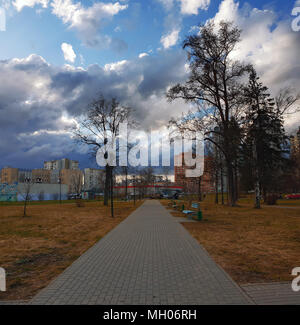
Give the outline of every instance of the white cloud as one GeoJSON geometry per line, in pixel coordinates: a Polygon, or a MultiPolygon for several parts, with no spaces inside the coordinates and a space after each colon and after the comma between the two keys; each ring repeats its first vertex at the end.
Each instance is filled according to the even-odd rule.
{"type": "Polygon", "coordinates": [[[148,56],[150,55],[147,53],[141,53],[140,55],[139,53],[139,58],[142,58],[148,56]]]}
{"type": "Polygon", "coordinates": [[[99,35],[99,30],[104,19],[110,18],[116,15],[121,11],[127,9],[128,5],[125,4],[123,5],[118,2],[112,3],[106,3],[98,2],[87,8],[83,7],[80,2],[75,3],[70,0],[54,0],[51,4],[52,8],[52,13],[62,20],[64,24],[68,24],[69,28],[77,30],[79,33],[79,35],[87,45],[93,46],[97,45],[102,42],[110,43],[110,39],[106,36],[101,38],[99,35]]]}
{"type": "Polygon", "coordinates": [[[104,66],[104,70],[108,72],[114,71],[117,72],[121,72],[122,70],[128,62],[127,60],[124,60],[120,61],[107,64],[104,66]]]}
{"type": "Polygon", "coordinates": [[[174,1],[175,0],[158,0],[159,2],[163,4],[164,7],[168,10],[169,10],[173,7],[174,1]]]}
{"type": "Polygon", "coordinates": [[[76,55],[73,49],[71,44],[66,43],[62,43],[61,46],[61,47],[64,57],[65,60],[70,62],[74,63],[76,58],[76,55]]]}
{"type": "Polygon", "coordinates": [[[85,60],[82,54],[79,54],[80,62],[81,65],[84,65],[85,64],[85,60]]]}
{"type": "Polygon", "coordinates": [[[162,36],[160,41],[164,48],[167,49],[173,46],[177,43],[179,36],[179,30],[175,29],[173,31],[166,35],[162,36]]]}
{"type": "Polygon", "coordinates": [[[13,6],[18,10],[16,11],[20,11],[25,7],[31,7],[31,8],[38,4],[42,5],[43,8],[47,8],[49,0],[16,0],[13,2],[13,6]]]}
{"type": "Polygon", "coordinates": [[[195,25],[191,27],[190,26],[189,32],[192,33],[196,33],[194,32],[198,33],[200,31],[200,27],[196,25],[195,25]]]}
{"type": "Polygon", "coordinates": [[[197,15],[200,8],[202,10],[207,10],[210,4],[210,0],[158,0],[161,4],[162,3],[166,10],[170,11],[174,6],[175,1],[180,4],[180,10],[181,14],[188,15],[197,15]]]}
{"type": "Polygon", "coordinates": [[[98,20],[118,14],[121,11],[127,9],[128,5],[122,5],[118,2],[114,3],[100,3],[102,2],[94,3],[92,7],[84,8],[80,2],[76,3],[73,3],[72,0],[55,0],[50,4],[53,8],[53,12],[57,17],[61,18],[64,23],[69,23],[71,27],[75,27],[79,29],[84,29],[86,25],[94,24],[98,20]]]}
{"type": "Polygon", "coordinates": [[[5,9],[0,7],[0,31],[6,31],[6,16],[5,9]]]}
{"type": "Polygon", "coordinates": [[[0,124],[0,151],[3,159],[1,161],[2,166],[11,164],[28,168],[41,163],[45,159],[71,155],[75,153],[80,155],[81,159],[86,159],[86,152],[82,152],[81,148],[74,144],[69,134],[63,131],[71,124],[72,119],[84,113],[87,105],[92,100],[101,92],[107,98],[116,97],[122,103],[135,109],[134,118],[139,121],[144,129],[165,126],[170,118],[170,113],[175,116],[185,110],[187,106],[183,101],[168,102],[165,96],[165,92],[172,82],[184,82],[185,72],[184,65],[186,58],[182,51],[164,51],[158,56],[149,56],[147,60],[136,59],[131,61],[121,61],[108,64],[103,68],[96,64],[83,68],[66,65],[59,67],[49,64],[41,57],[34,54],[22,59],[13,59],[0,61],[0,124]]]}
{"type": "Polygon", "coordinates": [[[210,0],[179,0],[181,3],[181,12],[182,14],[191,15],[197,15],[200,8],[202,10],[207,10],[210,4],[210,0]]]}

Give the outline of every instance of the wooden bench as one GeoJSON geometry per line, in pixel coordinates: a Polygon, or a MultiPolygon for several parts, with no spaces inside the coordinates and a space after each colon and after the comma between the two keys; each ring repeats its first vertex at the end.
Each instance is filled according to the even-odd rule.
{"type": "Polygon", "coordinates": [[[188,219],[193,219],[193,216],[197,216],[198,220],[201,220],[202,218],[202,213],[200,209],[199,203],[192,203],[191,206],[191,210],[184,210],[181,212],[187,215],[188,219]]]}

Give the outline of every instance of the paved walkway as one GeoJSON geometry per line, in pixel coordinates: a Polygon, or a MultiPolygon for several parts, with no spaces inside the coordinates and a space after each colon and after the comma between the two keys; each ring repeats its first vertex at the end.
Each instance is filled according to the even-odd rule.
{"type": "Polygon", "coordinates": [[[156,304],[247,304],[252,302],[244,292],[209,256],[206,252],[175,218],[157,201],[149,200],[140,207],[77,260],[46,288],[39,293],[30,303],[35,304],[156,304]]]}
{"type": "Polygon", "coordinates": [[[245,291],[253,300],[255,304],[262,305],[300,305],[300,292],[294,292],[291,287],[291,282],[283,282],[279,283],[268,283],[254,284],[242,285],[242,287],[245,291]]]}

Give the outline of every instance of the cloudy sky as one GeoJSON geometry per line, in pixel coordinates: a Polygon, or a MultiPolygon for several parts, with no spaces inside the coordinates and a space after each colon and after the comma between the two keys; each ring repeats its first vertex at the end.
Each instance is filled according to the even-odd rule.
{"type": "MultiPolygon", "coordinates": [[[[0,0],[0,161],[0,168],[6,165],[27,168],[41,168],[44,160],[68,157],[80,160],[81,167],[94,166],[87,156],[85,148],[75,146],[66,129],[85,111],[87,104],[100,92],[107,96],[115,96],[122,102],[136,109],[136,116],[145,130],[162,128],[171,117],[188,110],[187,104],[179,101],[168,103],[164,94],[170,85],[184,81],[188,75],[186,55],[181,46],[186,35],[197,32],[197,25],[210,19],[221,20],[232,20],[243,30],[242,39],[235,54],[241,60],[253,63],[264,81],[274,95],[282,87],[291,86],[300,91],[300,63],[299,59],[300,33],[292,30],[292,22],[296,17],[291,15],[293,8],[300,7],[300,1],[282,0],[252,0],[248,1],[224,0],[104,0],[100,1],[50,0],[0,0]]],[[[287,130],[294,131],[300,122],[299,115],[286,120],[287,130]]]]}

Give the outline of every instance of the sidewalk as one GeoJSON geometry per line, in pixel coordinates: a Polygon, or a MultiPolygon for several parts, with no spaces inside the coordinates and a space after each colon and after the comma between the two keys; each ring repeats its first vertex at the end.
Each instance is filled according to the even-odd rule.
{"type": "Polygon", "coordinates": [[[153,305],[166,304],[248,304],[252,302],[244,292],[210,257],[198,243],[184,228],[158,201],[148,200],[126,219],[78,259],[47,287],[34,297],[30,304],[149,304],[153,305]]]}
{"type": "Polygon", "coordinates": [[[300,305],[300,292],[294,292],[291,287],[291,282],[280,282],[278,283],[266,283],[254,284],[242,285],[243,290],[248,294],[248,296],[252,298],[255,304],[262,305],[300,305]]]}

